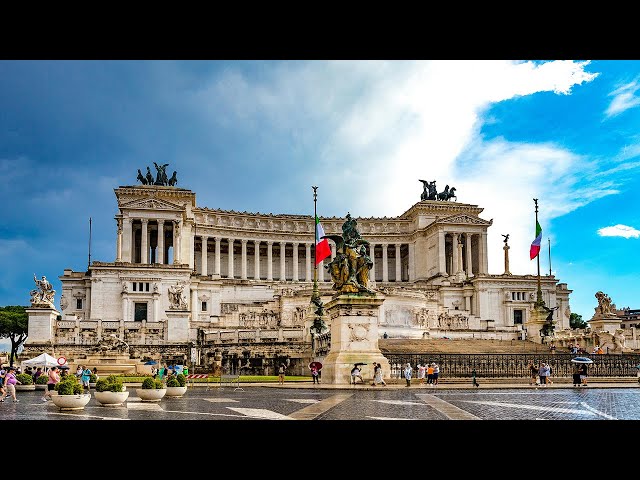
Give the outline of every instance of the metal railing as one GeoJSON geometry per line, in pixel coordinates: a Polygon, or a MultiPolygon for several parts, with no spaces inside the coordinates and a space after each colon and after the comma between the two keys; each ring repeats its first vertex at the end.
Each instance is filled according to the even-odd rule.
{"type": "MultiPolygon", "coordinates": [[[[477,377],[496,378],[527,378],[529,374],[528,364],[532,361],[536,364],[546,363],[551,366],[553,377],[571,377],[573,368],[575,364],[570,360],[577,355],[560,353],[552,354],[533,354],[529,353],[517,354],[457,354],[435,353],[415,354],[384,354],[391,365],[391,378],[401,378],[406,363],[410,363],[414,371],[413,376],[417,376],[416,365],[434,363],[439,365],[440,378],[448,377],[453,378],[470,378],[474,369],[477,377]]],[[[602,354],[587,356],[594,361],[588,365],[588,375],[592,377],[635,377],[638,370],[635,366],[640,365],[640,354],[602,354]]]]}

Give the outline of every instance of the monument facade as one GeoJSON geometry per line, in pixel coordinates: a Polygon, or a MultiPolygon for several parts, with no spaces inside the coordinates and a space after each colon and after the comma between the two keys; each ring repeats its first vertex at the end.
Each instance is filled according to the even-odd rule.
{"type": "MultiPolygon", "coordinates": [[[[37,352],[47,345],[55,345],[56,352],[74,359],[112,335],[127,344],[132,359],[141,362],[146,359],[259,374],[274,374],[279,363],[288,364],[290,373],[308,374],[308,362],[329,352],[322,349],[314,311],[310,308],[314,279],[313,259],[315,220],[312,215],[239,212],[196,205],[196,192],[177,186],[176,171],[170,179],[165,172],[168,164],[156,165],[157,176],[138,170],[138,184],[114,188],[118,210],[115,216],[114,258],[91,262],[87,270],[66,269],[59,278],[62,284],[59,313],[41,312],[38,335],[28,338],[24,353],[37,352]]],[[[438,195],[434,181],[426,183],[419,201],[395,218],[320,217],[332,248],[332,255],[317,266],[317,290],[325,306],[334,298],[336,278],[346,290],[366,291],[385,301],[375,308],[377,335],[398,338],[447,337],[451,338],[522,339],[541,341],[539,321],[533,322],[530,313],[536,297],[537,276],[488,272],[487,233],[493,221],[481,218],[482,207],[455,201],[455,186],[438,195]],[[357,224],[358,237],[350,253],[330,237],[342,237],[344,225],[357,224]],[[340,276],[344,264],[350,265],[344,278],[340,276]]],[[[557,330],[569,328],[569,288],[553,276],[541,277],[542,296],[546,305],[555,308],[553,319],[557,330]]],[[[331,327],[331,313],[323,311],[325,343],[331,327]]]]}

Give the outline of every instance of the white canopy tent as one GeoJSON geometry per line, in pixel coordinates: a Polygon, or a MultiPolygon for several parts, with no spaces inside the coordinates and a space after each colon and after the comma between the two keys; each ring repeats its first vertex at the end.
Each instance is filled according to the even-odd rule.
{"type": "Polygon", "coordinates": [[[59,366],[56,359],[50,355],[46,353],[42,353],[42,354],[38,356],[28,360],[22,362],[22,365],[27,366],[43,367],[46,368],[55,366],[59,366]]]}

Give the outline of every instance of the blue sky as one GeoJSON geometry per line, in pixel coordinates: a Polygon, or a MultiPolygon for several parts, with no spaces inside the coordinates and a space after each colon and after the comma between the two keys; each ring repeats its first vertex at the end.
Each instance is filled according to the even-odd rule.
{"type": "Polygon", "coordinates": [[[529,259],[529,248],[535,233],[534,197],[539,199],[539,219],[542,229],[541,272],[549,272],[548,243],[550,239],[552,272],[572,290],[571,310],[590,320],[596,306],[595,291],[604,290],[618,307],[638,308],[640,217],[637,190],[640,177],[640,61],[501,61],[497,60],[367,61],[208,61],[0,60],[0,200],[4,206],[0,231],[0,305],[28,305],[34,275],[45,275],[55,285],[57,306],[63,269],[85,270],[88,261],[89,221],[92,217],[91,260],[114,261],[117,211],[113,188],[136,184],[137,169],[168,162],[167,173],[178,171],[178,186],[195,191],[198,206],[261,213],[313,214],[313,185],[318,186],[319,216],[398,216],[420,199],[421,179],[436,180],[439,192],[447,184],[456,187],[458,201],[483,207],[482,218],[494,220],[488,236],[490,273],[503,273],[502,234],[510,234],[510,271],[515,274],[536,274],[536,262],[529,259]]]}

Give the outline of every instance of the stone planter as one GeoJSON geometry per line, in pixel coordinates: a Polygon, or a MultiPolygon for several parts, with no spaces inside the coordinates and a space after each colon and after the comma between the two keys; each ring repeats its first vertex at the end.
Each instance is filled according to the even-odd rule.
{"type": "Polygon", "coordinates": [[[16,384],[15,387],[16,391],[32,391],[36,390],[36,386],[35,384],[27,385],[16,384]]]}
{"type": "Polygon", "coordinates": [[[144,402],[151,402],[160,401],[165,395],[168,390],[166,388],[160,389],[148,389],[136,388],[136,395],[144,402]]]}
{"type": "Polygon", "coordinates": [[[166,387],[166,396],[169,397],[181,397],[185,394],[187,390],[187,386],[186,385],[184,386],[170,387],[166,387]]]}
{"type": "Polygon", "coordinates": [[[107,391],[101,392],[95,392],[94,395],[97,401],[103,406],[119,406],[123,404],[127,399],[129,395],[128,391],[117,392],[107,391]]]}
{"type": "Polygon", "coordinates": [[[51,399],[54,404],[62,410],[79,410],[84,408],[91,398],[91,394],[65,395],[61,395],[52,395],[51,399]]]}
{"type": "Polygon", "coordinates": [[[47,385],[45,384],[36,384],[35,387],[36,390],[47,390],[47,385]]]}

